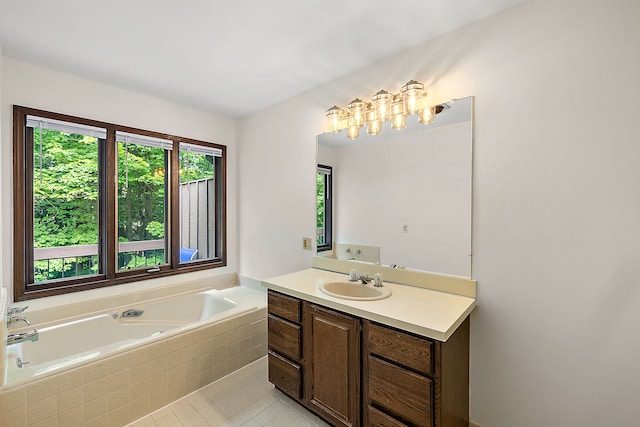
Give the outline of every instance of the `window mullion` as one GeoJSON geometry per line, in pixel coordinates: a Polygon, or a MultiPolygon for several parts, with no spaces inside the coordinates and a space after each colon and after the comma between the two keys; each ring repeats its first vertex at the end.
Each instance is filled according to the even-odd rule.
{"type": "Polygon", "coordinates": [[[118,253],[117,238],[117,184],[116,180],[117,172],[117,147],[114,129],[108,129],[106,142],[103,146],[102,155],[100,159],[100,165],[102,182],[100,186],[101,220],[100,234],[99,238],[101,242],[102,254],[100,254],[100,260],[104,274],[109,279],[116,277],[118,253]]]}
{"type": "Polygon", "coordinates": [[[180,230],[180,217],[179,213],[180,207],[180,194],[179,190],[180,180],[180,164],[179,160],[180,156],[179,143],[174,140],[173,144],[173,148],[169,153],[169,166],[168,170],[169,182],[169,193],[168,197],[169,203],[168,217],[166,235],[168,239],[167,246],[170,250],[170,255],[169,262],[172,269],[177,269],[180,261],[180,237],[177,230],[180,230]],[[175,234],[172,230],[176,230],[175,234]]]}

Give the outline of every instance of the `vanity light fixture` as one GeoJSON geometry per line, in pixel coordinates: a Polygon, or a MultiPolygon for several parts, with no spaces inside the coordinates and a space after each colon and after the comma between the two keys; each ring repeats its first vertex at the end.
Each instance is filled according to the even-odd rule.
{"type": "Polygon", "coordinates": [[[369,102],[356,98],[347,105],[346,110],[335,105],[327,110],[326,115],[329,132],[337,132],[347,129],[347,138],[352,139],[358,139],[360,127],[366,125],[367,132],[372,135],[378,135],[381,131],[383,122],[390,120],[392,129],[399,130],[405,129],[408,115],[418,115],[418,121],[422,124],[432,124],[436,114],[440,113],[445,107],[441,105],[435,106],[427,105],[426,96],[424,89],[424,84],[414,80],[410,80],[401,89],[399,93],[394,95],[384,90],[378,91],[369,102]]]}

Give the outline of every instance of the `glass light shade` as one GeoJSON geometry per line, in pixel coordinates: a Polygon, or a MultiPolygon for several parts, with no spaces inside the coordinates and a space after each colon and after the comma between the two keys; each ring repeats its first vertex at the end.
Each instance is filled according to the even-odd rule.
{"type": "Polygon", "coordinates": [[[359,135],[359,126],[355,126],[355,125],[347,128],[347,137],[350,139],[357,139],[359,135]]]}
{"type": "Polygon", "coordinates": [[[326,114],[328,128],[330,132],[337,132],[341,130],[339,124],[340,120],[344,115],[344,110],[334,105],[334,106],[329,109],[326,114]]]}
{"type": "Polygon", "coordinates": [[[418,119],[419,123],[424,124],[430,124],[434,122],[435,118],[435,107],[428,107],[421,110],[418,113],[418,119]]]}
{"type": "Polygon", "coordinates": [[[417,100],[423,96],[424,90],[424,85],[421,83],[414,80],[411,80],[402,87],[401,91],[405,104],[407,114],[416,114],[417,110],[417,100]]]}
{"type": "Polygon", "coordinates": [[[392,129],[397,130],[402,130],[406,125],[406,116],[404,110],[404,102],[401,95],[396,95],[393,100],[393,102],[391,105],[391,117],[390,117],[392,129]]]}
{"type": "Polygon", "coordinates": [[[393,96],[388,92],[384,90],[380,90],[373,96],[372,101],[373,108],[375,109],[378,120],[383,121],[388,120],[390,111],[390,105],[392,101],[393,96]]]}
{"type": "Polygon", "coordinates": [[[377,119],[374,118],[373,120],[368,120],[367,125],[367,132],[371,135],[378,135],[381,131],[381,121],[377,119]]]}
{"type": "Polygon", "coordinates": [[[406,115],[404,114],[396,114],[398,115],[393,115],[391,118],[391,125],[392,129],[397,130],[401,130],[405,128],[406,126],[406,115]]]}
{"type": "Polygon", "coordinates": [[[364,124],[365,120],[364,115],[366,111],[366,104],[361,99],[357,98],[349,103],[347,107],[350,116],[349,121],[349,125],[358,127],[364,124]]]}

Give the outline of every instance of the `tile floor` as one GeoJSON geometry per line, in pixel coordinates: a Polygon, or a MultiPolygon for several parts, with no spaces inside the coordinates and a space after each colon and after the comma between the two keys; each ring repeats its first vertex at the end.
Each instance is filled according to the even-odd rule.
{"type": "Polygon", "coordinates": [[[329,426],[329,425],[278,390],[267,380],[267,360],[266,356],[257,361],[190,394],[130,424],[129,427],[204,427],[208,426],[225,427],[245,426],[249,427],[270,426],[296,426],[329,426]]]}

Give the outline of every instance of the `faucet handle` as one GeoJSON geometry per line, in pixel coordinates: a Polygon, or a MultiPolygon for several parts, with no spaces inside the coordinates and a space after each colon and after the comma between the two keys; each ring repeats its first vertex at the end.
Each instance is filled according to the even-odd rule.
{"type": "Polygon", "coordinates": [[[349,276],[349,280],[350,282],[354,282],[358,280],[359,278],[359,276],[356,269],[351,269],[349,276]]]}
{"type": "Polygon", "coordinates": [[[11,307],[7,309],[7,316],[11,316],[15,314],[23,313],[28,307],[29,306],[25,306],[23,307],[11,307]]]}

